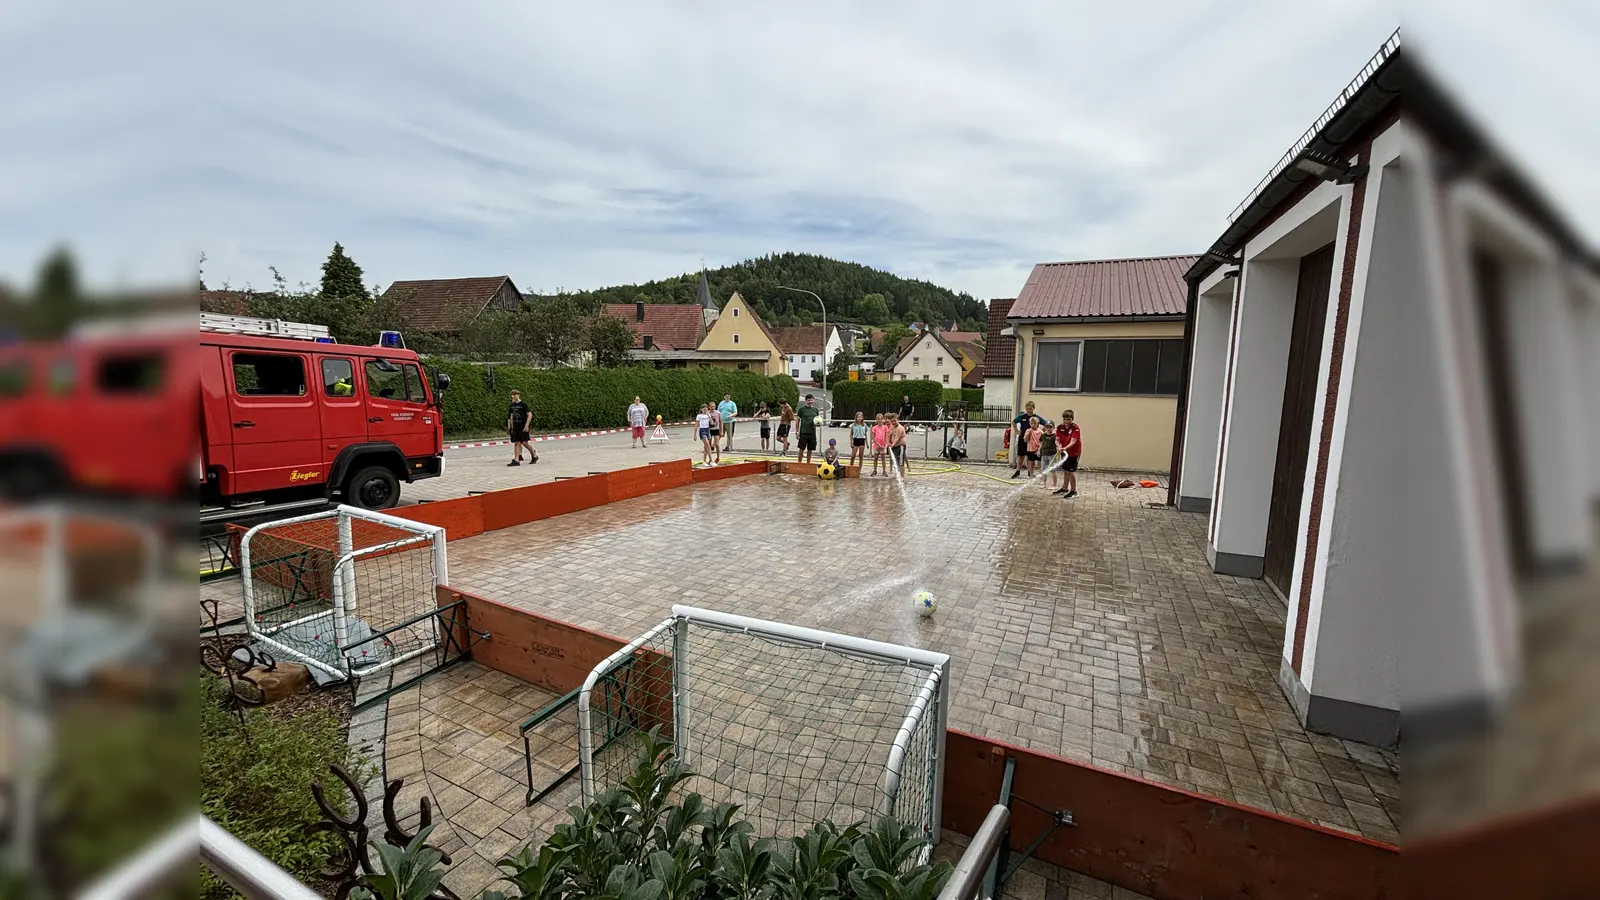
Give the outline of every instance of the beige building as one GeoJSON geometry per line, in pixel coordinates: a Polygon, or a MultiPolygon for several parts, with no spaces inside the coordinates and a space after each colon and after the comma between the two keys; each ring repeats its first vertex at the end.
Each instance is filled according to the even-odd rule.
{"type": "Polygon", "coordinates": [[[711,322],[697,350],[723,353],[739,350],[742,360],[706,358],[706,364],[721,368],[753,370],[770,377],[786,373],[785,357],[775,338],[739,293],[735,292],[711,322]]]}
{"type": "Polygon", "coordinates": [[[930,380],[949,388],[960,388],[962,380],[963,367],[960,355],[937,333],[928,332],[909,336],[902,340],[894,355],[875,376],[883,381],[930,380]]]}
{"type": "Polygon", "coordinates": [[[1013,409],[1019,411],[1031,400],[1047,421],[1058,422],[1064,410],[1072,409],[1084,435],[1084,467],[1165,472],[1171,467],[1177,399],[1183,371],[1183,328],[1187,291],[1183,275],[1196,256],[1139,259],[1038,264],[1007,314],[1008,329],[1015,337],[1013,409]]]}

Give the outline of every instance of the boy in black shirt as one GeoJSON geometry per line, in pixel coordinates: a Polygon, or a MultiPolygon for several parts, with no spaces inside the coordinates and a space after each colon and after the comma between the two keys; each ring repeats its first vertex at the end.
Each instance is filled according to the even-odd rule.
{"type": "Polygon", "coordinates": [[[538,456],[531,444],[529,430],[531,415],[529,408],[522,402],[519,390],[512,390],[510,394],[511,401],[508,411],[507,432],[514,446],[514,458],[507,467],[520,466],[523,448],[527,448],[530,458],[530,463],[537,463],[538,456]]]}

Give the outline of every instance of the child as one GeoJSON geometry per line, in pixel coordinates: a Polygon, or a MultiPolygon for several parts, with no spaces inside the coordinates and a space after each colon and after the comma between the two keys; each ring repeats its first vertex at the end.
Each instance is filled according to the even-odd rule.
{"type": "Polygon", "coordinates": [[[696,422],[697,434],[702,444],[702,465],[709,466],[714,465],[712,454],[712,441],[710,429],[710,412],[707,404],[702,404],[696,416],[696,422]]]}
{"type": "Polygon", "coordinates": [[[887,462],[887,456],[891,429],[886,420],[886,414],[879,413],[875,418],[875,422],[870,431],[874,462],[873,475],[888,475],[887,462]]]}
{"type": "Polygon", "coordinates": [[[1057,442],[1061,451],[1065,456],[1065,461],[1062,467],[1065,477],[1063,488],[1055,493],[1061,493],[1064,499],[1075,499],[1078,495],[1076,488],[1076,473],[1079,467],[1079,460],[1082,450],[1081,428],[1074,422],[1074,410],[1068,409],[1063,411],[1061,421],[1057,428],[1057,442]]]}
{"type": "Polygon", "coordinates": [[[965,425],[957,425],[954,429],[946,454],[951,461],[962,462],[967,456],[965,429],[965,425]]]}
{"type": "Polygon", "coordinates": [[[860,467],[864,462],[869,429],[865,422],[863,413],[857,412],[853,423],[850,428],[851,436],[851,444],[850,465],[860,467]]]}
{"type": "Polygon", "coordinates": [[[1054,487],[1060,472],[1060,467],[1055,465],[1058,453],[1058,444],[1055,431],[1052,427],[1041,423],[1043,434],[1041,444],[1040,457],[1041,465],[1047,476],[1047,487],[1054,487]]]}
{"type": "Polygon", "coordinates": [[[781,402],[780,421],[777,433],[777,440],[782,446],[782,452],[785,456],[789,448],[789,435],[796,415],[787,400],[781,402]]]}
{"type": "Polygon", "coordinates": [[[720,463],[721,445],[721,434],[722,418],[716,404],[706,403],[709,419],[709,437],[713,448],[714,456],[713,462],[720,463]]]}
{"type": "Polygon", "coordinates": [[[770,448],[770,422],[771,416],[766,403],[762,402],[758,407],[755,417],[759,425],[760,447],[763,452],[768,452],[770,448]]]}
{"type": "Polygon", "coordinates": [[[906,428],[900,421],[898,414],[890,414],[890,422],[891,428],[889,438],[890,452],[895,468],[903,474],[905,467],[905,458],[906,428]]]}
{"type": "Polygon", "coordinates": [[[1044,431],[1039,416],[1030,417],[1029,428],[1024,437],[1024,450],[1029,478],[1037,477],[1039,466],[1041,449],[1044,431]]]}
{"type": "Polygon", "coordinates": [[[828,445],[824,453],[824,462],[837,468],[838,464],[838,455],[836,439],[829,438],[828,445]]]}

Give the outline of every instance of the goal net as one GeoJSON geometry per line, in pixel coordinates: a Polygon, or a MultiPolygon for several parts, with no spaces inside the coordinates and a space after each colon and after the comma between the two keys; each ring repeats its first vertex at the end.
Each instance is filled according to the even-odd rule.
{"type": "Polygon", "coordinates": [[[672,739],[675,752],[694,774],[684,785],[712,802],[734,802],[759,836],[793,838],[822,820],[844,825],[888,815],[920,829],[931,845],[938,838],[949,658],[946,654],[676,605],[672,616],[601,663],[588,676],[578,695],[579,745],[584,803],[623,780],[640,760],[639,734],[655,729],[672,739]]]}
{"type": "Polygon", "coordinates": [[[252,640],[279,659],[296,661],[312,667],[321,680],[335,681],[358,678],[434,650],[440,643],[435,587],[447,579],[446,544],[443,528],[368,510],[341,505],[333,510],[257,525],[244,534],[239,548],[246,628],[252,640]]]}

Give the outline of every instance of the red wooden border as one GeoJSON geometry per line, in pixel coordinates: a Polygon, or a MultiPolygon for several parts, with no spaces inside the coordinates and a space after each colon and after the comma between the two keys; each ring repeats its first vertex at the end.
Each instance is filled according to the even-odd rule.
{"type": "MultiPolygon", "coordinates": [[[[1249,897],[1258,900],[1366,900],[1389,897],[1398,871],[1399,849],[1321,827],[951,729],[947,737],[943,825],[955,831],[972,835],[997,799],[1006,756],[1016,759],[1013,795],[1049,809],[1061,808],[1073,812],[1077,825],[1058,829],[1035,853],[1041,859],[1162,900],[1198,900],[1222,897],[1249,897]]],[[[1049,817],[1026,803],[1012,802],[1012,848],[1022,850],[1050,825],[1049,817]]]]}
{"type": "Polygon", "coordinates": [[[766,474],[769,464],[765,462],[748,462],[693,470],[693,479],[695,483],[699,483],[757,474],[766,474]]]}
{"type": "Polygon", "coordinates": [[[685,459],[610,472],[606,476],[608,495],[608,502],[616,502],[674,488],[688,486],[693,483],[693,468],[689,460],[685,459]]]}
{"type": "Polygon", "coordinates": [[[1506,897],[1531,898],[1600,898],[1600,869],[1593,862],[1600,845],[1600,794],[1592,794],[1565,803],[1491,821],[1452,833],[1406,841],[1404,876],[1406,897],[1449,897],[1455,900],[1488,900],[1506,897]]]}

